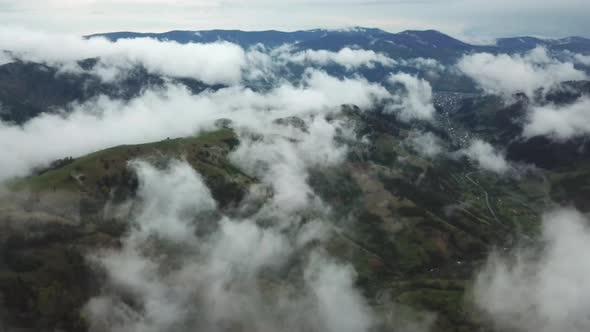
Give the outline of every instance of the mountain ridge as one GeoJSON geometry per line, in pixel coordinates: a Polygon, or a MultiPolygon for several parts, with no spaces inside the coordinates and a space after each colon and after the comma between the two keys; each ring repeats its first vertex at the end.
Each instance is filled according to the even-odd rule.
{"type": "Polygon", "coordinates": [[[89,35],[84,38],[102,37],[112,41],[117,41],[123,39],[150,38],[162,41],[173,41],[181,44],[198,43],[231,42],[238,45],[245,49],[260,45],[270,48],[275,48],[285,45],[291,45],[293,49],[298,51],[311,50],[323,50],[337,52],[345,48],[362,49],[384,54],[394,59],[431,58],[436,60],[445,65],[452,65],[465,55],[473,53],[512,54],[527,52],[539,46],[544,47],[550,52],[570,52],[590,55],[590,40],[582,37],[569,37],[558,39],[542,39],[534,37],[525,37],[501,38],[497,39],[495,44],[483,45],[469,43],[453,37],[437,30],[407,30],[395,33],[373,28],[356,27],[347,29],[316,29],[287,32],[274,30],[258,31],[226,30],[203,30],[199,31],[177,30],[160,33],[114,32],[89,35]]]}
{"type": "Polygon", "coordinates": [[[295,40],[299,37],[320,38],[325,34],[356,35],[380,35],[390,37],[415,36],[441,38],[458,45],[462,44],[473,47],[490,47],[509,48],[517,51],[524,47],[533,48],[539,45],[548,46],[557,46],[571,44],[582,44],[590,46],[590,39],[582,36],[568,36],[560,38],[546,38],[530,36],[499,37],[495,39],[497,43],[478,45],[467,42],[435,29],[417,30],[405,30],[395,33],[376,28],[360,27],[338,29],[315,29],[288,31],[272,30],[250,30],[228,29],[196,30],[173,30],[159,33],[149,32],[117,31],[92,34],[84,36],[85,38],[104,37],[113,41],[120,39],[148,37],[152,38],[174,40],[180,42],[197,42],[200,38],[205,41],[209,40],[212,36],[225,37],[230,36],[249,35],[254,38],[273,34],[277,36],[282,36],[286,39],[295,40]],[[187,39],[174,39],[181,35],[187,39]]]}

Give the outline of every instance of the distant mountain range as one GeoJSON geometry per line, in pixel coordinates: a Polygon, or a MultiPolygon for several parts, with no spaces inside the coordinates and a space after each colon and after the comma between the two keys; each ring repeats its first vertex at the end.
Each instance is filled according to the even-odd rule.
{"type": "Polygon", "coordinates": [[[291,32],[271,31],[258,31],[252,32],[236,30],[178,31],[158,33],[115,32],[86,36],[91,37],[102,36],[114,41],[119,39],[138,38],[150,38],[173,41],[181,43],[206,43],[220,41],[233,42],[247,48],[260,43],[272,47],[290,43],[301,49],[314,49],[339,50],[344,47],[351,46],[382,52],[397,58],[428,57],[437,59],[443,62],[454,61],[458,56],[470,52],[515,53],[530,50],[538,46],[543,46],[554,51],[560,51],[567,50],[579,53],[590,53],[590,39],[579,37],[569,37],[561,39],[544,39],[533,37],[519,37],[498,39],[495,45],[476,45],[467,43],[435,30],[427,30],[421,31],[409,30],[398,33],[389,33],[377,28],[355,28],[335,30],[317,29],[291,32]]]}
{"type": "MultiPolygon", "coordinates": [[[[183,43],[207,43],[221,41],[236,43],[246,48],[259,44],[274,47],[291,43],[296,50],[325,50],[338,51],[345,47],[356,47],[383,53],[394,59],[431,58],[451,67],[462,55],[474,52],[515,53],[527,51],[541,45],[556,52],[567,50],[578,53],[590,54],[590,39],[575,37],[560,39],[544,39],[532,37],[524,37],[499,39],[495,45],[473,45],[434,30],[418,31],[409,30],[398,33],[390,33],[379,29],[365,28],[353,28],[337,30],[318,29],[292,32],[270,31],[249,32],[236,30],[176,31],[161,33],[116,32],[86,36],[86,38],[101,36],[113,41],[125,39],[146,37],[183,43]]],[[[17,61],[0,66],[0,120],[22,123],[48,110],[63,108],[73,101],[85,101],[102,94],[115,98],[131,99],[141,93],[146,87],[165,84],[162,78],[148,73],[143,67],[135,68],[125,80],[112,84],[102,82],[97,77],[87,74],[58,74],[58,69],[45,64],[17,61]]],[[[429,81],[435,91],[448,91],[477,93],[476,85],[468,78],[448,71],[445,75],[436,75],[429,77],[429,81]]],[[[378,65],[374,67],[359,68],[355,71],[372,82],[385,82],[391,71],[378,65]]],[[[194,80],[186,79],[180,81],[196,93],[211,87],[194,80]]],[[[400,62],[400,70],[410,73],[424,74],[424,70],[400,62]]],[[[348,74],[343,67],[331,66],[325,69],[332,75],[341,76],[348,74]]],[[[82,68],[89,69],[96,65],[97,59],[88,59],[79,63],[82,68]]],[[[293,73],[301,73],[303,67],[290,68],[293,73]]]]}

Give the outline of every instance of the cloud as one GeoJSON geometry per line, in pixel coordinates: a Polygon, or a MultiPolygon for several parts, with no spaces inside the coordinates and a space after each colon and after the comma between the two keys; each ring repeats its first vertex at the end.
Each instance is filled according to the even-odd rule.
{"type": "Polygon", "coordinates": [[[244,50],[235,44],[224,42],[205,44],[181,44],[170,41],[159,41],[147,38],[131,39],[122,39],[114,43],[102,38],[83,39],[77,36],[62,34],[52,34],[24,29],[6,28],[0,30],[0,43],[3,49],[13,52],[14,57],[29,61],[45,63],[49,65],[64,67],[68,70],[81,70],[75,62],[90,58],[100,57],[100,63],[96,73],[100,74],[109,69],[105,78],[113,77],[113,69],[120,73],[139,65],[145,67],[150,73],[181,78],[193,78],[209,84],[238,84],[242,77],[242,71],[246,65],[246,58],[244,50]]]}
{"type": "Polygon", "coordinates": [[[401,65],[419,69],[424,72],[427,76],[432,77],[439,77],[440,73],[446,70],[445,66],[435,59],[429,58],[417,57],[419,58],[405,59],[398,61],[401,65]]]}
{"type": "MultiPolygon", "coordinates": [[[[236,82],[226,87],[193,95],[185,86],[170,83],[158,88],[149,88],[131,100],[117,100],[101,96],[80,104],[74,103],[56,113],[44,113],[19,126],[11,123],[0,123],[0,148],[5,152],[0,159],[0,180],[26,175],[32,168],[66,156],[80,156],[97,150],[122,144],[135,144],[191,135],[213,128],[216,119],[229,118],[242,144],[230,154],[230,160],[244,172],[259,179],[260,183],[251,188],[248,199],[259,199],[263,204],[243,214],[247,201],[229,217],[220,210],[200,176],[184,161],[170,161],[166,167],[157,167],[138,160],[130,164],[140,182],[136,197],[124,206],[132,206],[125,218],[133,227],[121,240],[121,246],[91,253],[88,260],[104,271],[105,281],[100,294],[88,302],[84,310],[92,331],[156,331],[185,329],[207,331],[234,329],[277,331],[368,331],[376,326],[376,315],[355,285],[356,274],[353,268],[329,255],[323,248],[332,231],[330,209],[308,185],[309,169],[337,166],[347,156],[347,148],[339,138],[354,139],[351,128],[344,122],[326,119],[326,115],[340,110],[342,104],[354,104],[365,110],[392,101],[389,89],[359,77],[337,78],[317,69],[308,69],[292,81],[275,80],[274,59],[265,48],[256,48],[243,53],[245,59],[239,70],[243,78],[269,79],[273,86],[257,91],[236,82]]],[[[103,40],[86,42],[75,39],[69,47],[66,42],[64,49],[73,51],[69,58],[57,50],[47,53],[32,51],[23,52],[21,56],[59,66],[65,71],[80,56],[85,57],[95,51],[75,47],[89,45],[102,51],[103,42],[110,48],[114,44],[103,40]]],[[[175,75],[172,67],[158,67],[160,59],[167,66],[165,59],[131,58],[129,67],[115,54],[103,53],[100,70],[115,69],[113,78],[136,65],[148,66],[156,74],[175,75]]],[[[164,43],[157,48],[182,53],[187,50],[164,43]]],[[[126,45],[123,58],[130,55],[126,45]]]]}
{"type": "Polygon", "coordinates": [[[498,94],[510,99],[516,93],[524,93],[530,97],[534,97],[535,92],[539,89],[549,89],[564,81],[586,79],[587,75],[582,71],[575,69],[573,63],[559,61],[551,57],[544,48],[539,47],[523,55],[515,54],[516,55],[481,53],[467,55],[460,59],[457,66],[460,71],[474,80],[487,94],[498,94]]]}
{"type": "MultiPolygon", "coordinates": [[[[241,143],[229,156],[234,165],[260,181],[249,193],[248,199],[259,199],[263,204],[251,209],[246,202],[229,217],[219,210],[202,178],[185,162],[171,160],[165,168],[138,161],[130,163],[140,182],[136,198],[125,203],[132,228],[121,240],[121,246],[92,253],[88,258],[95,267],[104,271],[105,282],[99,296],[92,298],[84,309],[91,331],[143,331],[188,330],[214,331],[232,329],[261,331],[370,331],[377,325],[379,319],[355,285],[356,273],[352,267],[329,255],[323,248],[332,233],[330,209],[308,185],[309,169],[337,166],[347,156],[347,148],[338,138],[354,139],[351,128],[344,122],[326,119],[326,115],[340,110],[342,104],[354,104],[366,110],[388,102],[393,98],[387,88],[358,77],[339,79],[317,69],[308,69],[292,83],[274,78],[276,61],[267,50],[259,47],[244,53],[246,65],[239,70],[245,79],[268,79],[272,87],[256,91],[237,82],[227,87],[194,95],[182,85],[169,83],[160,88],[149,88],[132,100],[115,100],[102,96],[81,104],[73,104],[56,114],[42,114],[19,126],[9,123],[0,123],[0,144],[5,153],[0,160],[0,180],[26,174],[35,166],[69,155],[78,156],[107,147],[156,141],[169,137],[189,136],[214,127],[215,119],[230,118],[241,143]]],[[[128,66],[118,58],[110,62],[108,56],[99,64],[104,76],[113,78],[138,64],[149,66],[154,73],[171,75],[172,68],[159,69],[145,58],[128,66]]],[[[56,53],[51,63],[69,71],[68,60],[56,53]]]]}
{"type": "Polygon", "coordinates": [[[401,84],[405,90],[405,94],[399,95],[398,102],[388,106],[390,112],[396,112],[401,120],[405,121],[418,120],[429,120],[433,119],[435,113],[435,109],[432,102],[432,89],[428,81],[406,73],[400,73],[396,74],[393,74],[388,78],[388,82],[393,85],[401,84]]]}
{"type": "Polygon", "coordinates": [[[408,142],[409,144],[422,155],[426,157],[432,158],[437,156],[443,152],[442,140],[432,133],[430,132],[415,132],[410,135],[408,142]]]}
{"type": "Polygon", "coordinates": [[[590,66],[590,55],[587,55],[573,52],[568,50],[563,50],[560,55],[564,58],[576,64],[582,65],[585,66],[590,66]]]}
{"type": "Polygon", "coordinates": [[[9,123],[0,123],[0,146],[4,153],[0,161],[0,179],[5,180],[11,177],[26,175],[32,168],[66,156],[78,156],[98,150],[122,144],[136,144],[156,141],[171,137],[181,137],[193,135],[204,129],[212,128],[215,120],[221,118],[233,119],[240,126],[259,128],[270,124],[274,118],[313,113],[323,113],[337,109],[343,104],[354,104],[364,109],[370,108],[378,102],[390,98],[389,92],[382,86],[370,83],[363,79],[338,79],[318,70],[308,70],[303,76],[299,85],[285,83],[265,92],[256,92],[250,89],[238,86],[192,95],[186,88],[176,85],[168,85],[162,89],[149,89],[140,96],[127,102],[102,97],[80,105],[73,105],[66,114],[43,114],[20,126],[9,123]],[[12,142],[19,142],[18,146],[12,142]]]}
{"type": "MultiPolygon", "coordinates": [[[[396,61],[381,53],[377,53],[371,50],[344,48],[337,52],[322,50],[313,50],[309,49],[302,51],[298,50],[293,44],[287,44],[273,48],[266,47],[265,45],[259,44],[248,49],[246,53],[247,64],[244,74],[246,81],[255,85],[257,80],[262,80],[266,82],[270,82],[293,78],[291,71],[294,65],[304,69],[333,67],[335,65],[345,67],[348,77],[357,77],[360,75],[356,71],[363,68],[374,68],[377,64],[386,67],[392,67],[396,65],[396,61]]],[[[331,70],[334,68],[327,68],[331,70]]]]}
{"type": "Polygon", "coordinates": [[[544,215],[542,229],[542,249],[534,248],[516,250],[512,258],[508,259],[495,254],[490,257],[484,269],[479,273],[474,286],[475,302],[492,320],[498,328],[520,331],[567,331],[578,332],[590,330],[590,321],[587,314],[587,309],[590,305],[590,287],[587,281],[590,277],[590,264],[586,256],[590,246],[590,231],[588,227],[589,219],[573,209],[561,209],[544,215]]]}
{"type": "Polygon", "coordinates": [[[325,256],[313,255],[309,267],[305,272],[305,278],[312,292],[316,295],[318,311],[323,319],[323,330],[328,331],[347,331],[351,332],[362,331],[368,331],[372,328],[374,314],[370,311],[360,293],[347,291],[354,288],[353,282],[355,277],[355,273],[349,266],[339,265],[325,258],[325,256]]]}
{"type": "Polygon", "coordinates": [[[130,163],[130,168],[134,171],[139,179],[149,179],[158,177],[158,181],[141,181],[138,197],[142,204],[141,211],[136,218],[141,221],[139,228],[140,232],[135,234],[145,241],[152,233],[167,239],[181,239],[189,234],[185,231],[190,227],[191,217],[203,212],[208,212],[216,210],[216,203],[213,199],[210,192],[199,175],[188,164],[175,162],[168,169],[162,170],[157,169],[144,162],[137,161],[130,163]]]}
{"type": "Polygon", "coordinates": [[[504,173],[510,169],[510,166],[502,153],[497,151],[492,145],[482,140],[477,139],[472,141],[469,147],[460,151],[459,153],[477,162],[482,169],[497,173],[504,173]]]}
{"type": "Polygon", "coordinates": [[[580,55],[569,52],[563,52],[568,62],[563,62],[554,58],[542,46],[537,48],[523,55],[508,55],[504,54],[496,55],[484,53],[464,56],[459,62],[457,66],[461,71],[476,81],[485,92],[492,94],[498,94],[508,99],[512,99],[515,93],[524,93],[534,101],[527,111],[526,120],[523,130],[523,136],[529,138],[542,135],[561,141],[585,135],[590,132],[590,128],[587,124],[589,102],[587,98],[582,98],[571,105],[559,106],[551,104],[539,105],[537,91],[542,88],[544,93],[565,81],[587,79],[587,74],[573,67],[580,55]]]}
{"type": "Polygon", "coordinates": [[[543,106],[533,106],[531,111],[529,111],[528,118],[523,130],[523,135],[528,138],[536,136],[547,136],[558,141],[563,141],[590,134],[590,104],[590,99],[587,97],[582,97],[574,103],[566,106],[549,105],[543,106]]]}
{"type": "MultiPolygon", "coordinates": [[[[152,74],[176,78],[191,78],[210,84],[237,85],[241,83],[271,83],[285,77],[290,64],[320,68],[333,65],[343,66],[350,74],[360,68],[372,68],[377,65],[392,67],[398,63],[385,55],[371,50],[344,48],[337,52],[322,50],[312,50],[296,51],[291,44],[272,49],[260,44],[245,50],[238,45],[227,42],[181,44],[173,41],[162,41],[150,38],[121,39],[114,42],[98,37],[87,39],[68,34],[49,33],[18,28],[2,28],[0,32],[0,44],[4,50],[12,52],[14,58],[26,61],[37,62],[56,67],[62,72],[78,73],[89,73],[97,76],[106,82],[114,82],[128,75],[131,69],[141,66],[152,74]],[[97,57],[98,63],[90,69],[84,69],[79,66],[78,61],[97,57]],[[53,47],[59,43],[59,48],[53,47]]],[[[422,68],[432,73],[440,69],[440,65],[433,59],[418,58],[406,61],[406,65],[422,68]]],[[[13,60],[4,53],[0,53],[0,64],[13,60]]]]}
{"type": "Polygon", "coordinates": [[[377,53],[371,50],[353,49],[347,47],[335,52],[324,50],[307,50],[292,54],[282,54],[281,57],[291,62],[301,64],[310,64],[324,66],[332,64],[337,64],[343,66],[349,70],[355,69],[361,67],[373,68],[377,64],[387,67],[393,67],[396,63],[394,60],[381,53],[377,53]]]}
{"type": "MultiPolygon", "coordinates": [[[[309,242],[301,240],[307,232],[293,217],[275,219],[266,227],[259,226],[255,216],[248,219],[233,219],[206,213],[215,209],[215,205],[201,177],[185,162],[172,162],[167,169],[161,170],[141,161],[133,164],[140,183],[137,200],[141,208],[133,217],[135,227],[123,241],[121,249],[104,251],[91,256],[92,261],[106,270],[107,280],[103,293],[89,302],[85,309],[92,331],[161,331],[181,328],[185,329],[211,331],[230,327],[249,330],[282,331],[369,331],[375,324],[374,314],[354,284],[355,274],[353,269],[330,258],[321,249],[307,248],[309,242]],[[195,230],[200,225],[217,225],[212,232],[199,236],[195,230]],[[281,275],[297,262],[301,262],[299,267],[290,271],[288,280],[281,275]],[[132,299],[132,304],[123,298],[132,299]]],[[[277,208],[282,208],[284,201],[279,199],[277,208]]]]}
{"type": "Polygon", "coordinates": [[[261,43],[250,48],[246,53],[247,67],[244,73],[244,79],[247,81],[258,81],[273,82],[278,80],[277,75],[280,70],[285,68],[280,68],[285,64],[277,64],[276,58],[272,56],[276,50],[270,51],[261,43]]]}
{"type": "Polygon", "coordinates": [[[575,61],[586,66],[590,66],[590,56],[581,54],[575,54],[574,57],[575,61]]]}
{"type": "Polygon", "coordinates": [[[260,179],[265,183],[272,187],[274,195],[272,200],[276,206],[280,206],[282,210],[287,212],[301,210],[318,200],[307,182],[308,168],[312,166],[319,167],[333,166],[343,161],[347,150],[342,146],[338,146],[334,143],[337,127],[320,118],[316,118],[311,121],[306,132],[295,129],[290,131],[283,128],[275,128],[276,132],[270,133],[265,140],[245,140],[236,151],[232,153],[231,160],[236,164],[241,166],[245,172],[260,179]]]}

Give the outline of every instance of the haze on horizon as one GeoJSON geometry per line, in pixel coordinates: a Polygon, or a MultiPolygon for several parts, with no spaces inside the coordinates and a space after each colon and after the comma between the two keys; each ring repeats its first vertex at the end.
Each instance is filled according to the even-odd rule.
{"type": "Polygon", "coordinates": [[[468,41],[486,41],[496,37],[531,35],[547,37],[589,36],[590,24],[587,13],[590,13],[590,0],[549,0],[541,2],[530,0],[511,1],[505,0],[485,1],[481,0],[339,0],[304,1],[286,0],[281,2],[265,0],[156,0],[0,0],[0,21],[3,25],[24,27],[30,29],[81,34],[115,31],[161,32],[175,30],[239,29],[246,30],[261,30],[272,29],[288,31],[317,28],[338,28],[350,26],[374,27],[394,32],[410,29],[435,29],[468,41]]]}

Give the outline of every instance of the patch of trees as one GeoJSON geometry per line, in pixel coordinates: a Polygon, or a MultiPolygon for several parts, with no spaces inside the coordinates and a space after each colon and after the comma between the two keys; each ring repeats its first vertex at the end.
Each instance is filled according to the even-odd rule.
{"type": "Polygon", "coordinates": [[[39,168],[34,170],[33,173],[37,175],[41,175],[50,171],[56,170],[66,166],[74,162],[76,160],[72,157],[65,157],[67,158],[59,159],[55,160],[48,165],[49,166],[39,168]]]}

